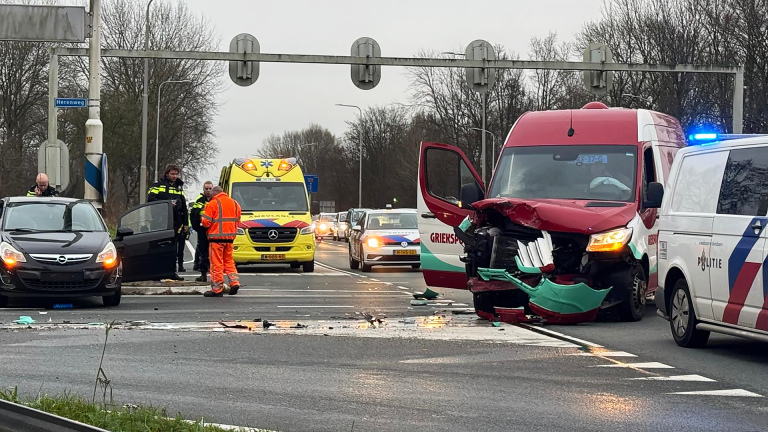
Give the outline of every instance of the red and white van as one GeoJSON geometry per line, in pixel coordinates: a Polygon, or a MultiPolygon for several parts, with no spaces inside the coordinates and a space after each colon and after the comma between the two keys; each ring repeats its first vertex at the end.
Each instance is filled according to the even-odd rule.
{"type": "MultiPolygon", "coordinates": [[[[599,304],[601,310],[613,306],[623,320],[636,321],[643,317],[646,298],[657,287],[657,213],[666,180],[675,155],[686,143],[683,131],[675,118],[658,112],[608,107],[594,101],[581,109],[533,112],[522,115],[510,130],[496,163],[489,186],[484,185],[464,153],[453,145],[422,142],[419,165],[418,206],[423,275],[428,286],[472,290],[477,314],[488,317],[494,313],[494,307],[529,307],[530,296],[508,281],[477,277],[491,270],[505,269],[508,276],[533,286],[546,279],[551,286],[564,288],[581,283],[595,290],[611,289],[599,304]]],[[[582,321],[594,318],[594,313],[575,318],[582,321]]]]}

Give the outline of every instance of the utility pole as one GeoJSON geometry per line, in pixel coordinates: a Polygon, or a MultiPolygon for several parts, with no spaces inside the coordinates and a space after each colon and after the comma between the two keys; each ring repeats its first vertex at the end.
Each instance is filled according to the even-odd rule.
{"type": "MultiPolygon", "coordinates": [[[[358,208],[362,208],[362,163],[363,159],[362,144],[362,132],[359,138],[359,174],[358,197],[358,208]]],[[[362,111],[359,106],[354,105],[340,104],[335,104],[338,106],[356,108],[359,112],[359,119],[362,123],[362,111]]]]}
{"type": "MultiPolygon", "coordinates": [[[[147,144],[148,122],[148,58],[145,57],[143,61],[143,84],[142,107],[142,144],[141,153],[140,176],[139,202],[142,204],[146,202],[147,186],[147,144]]],[[[151,4],[155,0],[149,0],[146,10],[145,19],[144,51],[148,51],[149,33],[149,12],[151,4]]]]}
{"type": "Polygon", "coordinates": [[[92,202],[95,207],[101,208],[103,204],[102,159],[103,125],[100,119],[100,61],[101,57],[100,40],[100,6],[101,0],[90,0],[90,9],[92,16],[92,35],[89,46],[89,86],[88,119],[85,126],[85,181],[84,198],[92,202]]]}

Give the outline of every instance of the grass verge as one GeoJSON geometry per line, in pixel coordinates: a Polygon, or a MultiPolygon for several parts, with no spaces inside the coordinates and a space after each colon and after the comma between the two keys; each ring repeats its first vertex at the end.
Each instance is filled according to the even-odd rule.
{"type": "Polygon", "coordinates": [[[121,407],[116,406],[104,408],[101,404],[89,402],[79,396],[68,394],[57,396],[40,395],[36,399],[28,401],[19,400],[17,389],[10,391],[0,391],[0,399],[22,404],[46,412],[111,431],[128,432],[207,432],[258,431],[258,429],[245,428],[237,429],[224,428],[213,425],[206,425],[201,421],[196,422],[184,419],[179,413],[171,419],[165,409],[152,407],[140,407],[129,405],[121,407]]]}

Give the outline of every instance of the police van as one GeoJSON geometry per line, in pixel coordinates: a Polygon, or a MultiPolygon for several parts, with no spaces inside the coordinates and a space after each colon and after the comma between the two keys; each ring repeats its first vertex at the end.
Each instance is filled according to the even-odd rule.
{"type": "Polygon", "coordinates": [[[314,257],[316,245],[311,214],[319,213],[319,205],[316,201],[310,204],[303,173],[295,158],[275,159],[258,159],[238,158],[221,170],[220,184],[227,193],[241,205],[242,211],[241,221],[234,244],[233,258],[236,264],[288,264],[293,268],[301,268],[306,272],[314,272],[314,257]]]}
{"type": "Polygon", "coordinates": [[[672,335],[677,344],[684,347],[699,347],[705,345],[712,331],[732,335],[768,341],[768,273],[764,270],[768,257],[767,231],[768,221],[768,136],[744,135],[719,136],[711,133],[692,134],[688,139],[703,145],[691,146],[678,152],[673,164],[660,212],[658,247],[659,288],[656,294],[658,313],[669,321],[672,335]]]}

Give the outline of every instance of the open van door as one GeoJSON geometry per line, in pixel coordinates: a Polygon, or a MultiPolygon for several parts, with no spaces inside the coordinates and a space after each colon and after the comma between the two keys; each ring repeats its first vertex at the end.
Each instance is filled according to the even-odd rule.
{"type": "Polygon", "coordinates": [[[428,286],[450,288],[467,289],[467,277],[464,263],[459,258],[464,255],[463,245],[453,231],[472,211],[460,208],[460,200],[462,188],[467,185],[473,185],[479,191],[485,191],[482,182],[466,156],[461,150],[454,146],[440,143],[422,142],[419,161],[417,200],[418,222],[421,244],[421,261],[423,278],[428,286]]]}
{"type": "Polygon", "coordinates": [[[154,201],[133,208],[122,214],[119,219],[117,236],[114,241],[120,257],[122,268],[122,281],[127,282],[149,280],[157,280],[176,277],[176,236],[173,227],[173,209],[171,201],[154,201]]]}

